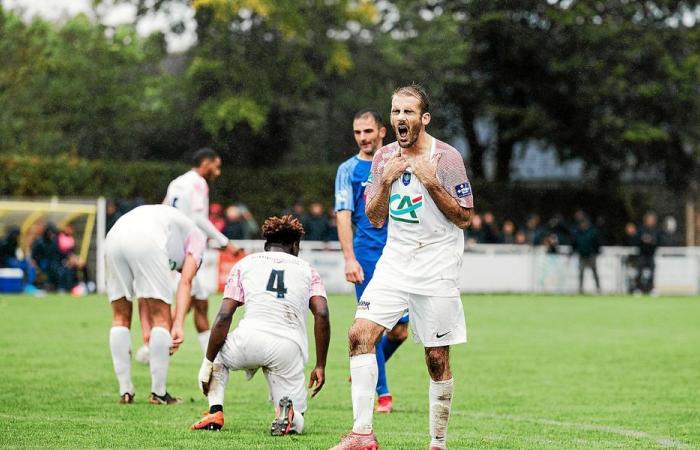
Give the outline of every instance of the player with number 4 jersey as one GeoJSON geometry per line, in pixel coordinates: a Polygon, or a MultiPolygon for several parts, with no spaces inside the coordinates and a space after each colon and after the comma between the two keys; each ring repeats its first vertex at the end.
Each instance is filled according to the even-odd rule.
{"type": "Polygon", "coordinates": [[[266,239],[265,252],[248,255],[233,266],[227,280],[221,308],[213,326],[206,354],[199,373],[199,380],[202,390],[208,397],[210,408],[203,418],[192,426],[193,429],[220,429],[223,425],[223,401],[229,370],[245,370],[250,379],[259,368],[263,370],[277,414],[271,428],[271,435],[282,435],[302,432],[304,427],[304,413],[307,407],[304,367],[308,357],[306,318],[310,310],[315,320],[316,364],[310,375],[308,387],[313,389],[312,397],[319,392],[325,382],[325,367],[330,335],[330,327],[325,288],[318,274],[308,263],[297,257],[303,228],[299,221],[291,216],[269,218],[263,225],[263,235],[266,239]],[[245,306],[244,316],[233,332],[228,334],[234,312],[241,306],[245,306]]]}

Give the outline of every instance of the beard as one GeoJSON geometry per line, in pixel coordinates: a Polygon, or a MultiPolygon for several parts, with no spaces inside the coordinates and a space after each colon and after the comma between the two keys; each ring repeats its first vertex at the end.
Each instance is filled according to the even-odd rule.
{"type": "Polygon", "coordinates": [[[421,130],[419,126],[411,126],[402,124],[401,127],[405,126],[407,130],[403,138],[399,130],[400,126],[398,125],[394,126],[394,131],[397,138],[397,142],[401,148],[408,148],[412,147],[416,143],[419,136],[421,130]]]}

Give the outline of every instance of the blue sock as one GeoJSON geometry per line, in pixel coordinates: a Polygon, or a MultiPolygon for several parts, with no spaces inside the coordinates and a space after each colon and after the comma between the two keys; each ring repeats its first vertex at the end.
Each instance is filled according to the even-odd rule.
{"type": "Polygon", "coordinates": [[[384,361],[387,362],[391,357],[399,346],[401,345],[402,341],[395,341],[390,339],[385,335],[383,335],[378,345],[381,346],[384,357],[384,361]]]}
{"type": "Polygon", "coordinates": [[[389,391],[387,383],[385,367],[385,361],[383,352],[381,344],[377,343],[375,347],[378,371],[378,376],[376,390],[377,394],[380,396],[389,394],[389,391]]]}

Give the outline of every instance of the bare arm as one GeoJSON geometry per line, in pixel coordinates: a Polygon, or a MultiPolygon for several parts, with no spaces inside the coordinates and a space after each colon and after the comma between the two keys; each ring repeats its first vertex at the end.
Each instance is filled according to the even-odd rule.
{"type": "Polygon", "coordinates": [[[183,329],[184,319],[190,307],[191,301],[191,297],[192,281],[198,269],[198,265],[194,257],[188,253],[185,258],[181,272],[181,276],[176,291],[176,308],[171,333],[173,341],[173,350],[177,349],[184,340],[184,333],[183,329]]]}
{"type": "Polygon", "coordinates": [[[321,389],[325,382],[325,370],[330,338],[330,326],[328,306],[326,298],[321,296],[314,296],[310,298],[309,307],[314,317],[314,332],[316,348],[316,364],[310,375],[308,388],[313,388],[312,397],[316,395],[321,389]]]}
{"type": "Polygon", "coordinates": [[[473,208],[464,208],[444,189],[440,183],[433,184],[425,185],[431,197],[440,210],[447,218],[461,229],[465,229],[469,226],[472,216],[473,208]]]}
{"type": "Polygon", "coordinates": [[[473,208],[467,208],[460,205],[458,201],[447,192],[437,177],[437,168],[440,154],[431,161],[427,158],[421,158],[414,160],[411,164],[414,173],[425,187],[433,200],[443,214],[453,223],[461,229],[466,229],[471,221],[473,208]]]}
{"type": "Polygon", "coordinates": [[[362,283],[364,279],[364,274],[361,266],[357,260],[354,253],[353,242],[352,217],[352,211],[348,210],[341,210],[337,212],[337,221],[338,235],[345,262],[345,276],[347,281],[353,283],[362,283]]]}
{"type": "Polygon", "coordinates": [[[224,344],[227,336],[229,332],[233,316],[237,308],[240,304],[239,302],[229,298],[224,298],[219,311],[211,328],[209,341],[206,354],[206,358],[210,361],[214,361],[221,348],[224,344]]]}

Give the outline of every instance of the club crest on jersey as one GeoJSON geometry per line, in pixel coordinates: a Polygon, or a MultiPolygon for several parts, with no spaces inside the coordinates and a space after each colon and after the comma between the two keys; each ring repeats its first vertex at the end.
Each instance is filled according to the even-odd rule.
{"type": "Polygon", "coordinates": [[[176,262],[172,260],[169,260],[170,271],[171,270],[175,270],[176,266],[176,262]]]}
{"type": "Polygon", "coordinates": [[[464,198],[469,196],[472,194],[471,189],[469,182],[465,182],[455,186],[455,190],[456,194],[459,198],[464,198]]]}
{"type": "Polygon", "coordinates": [[[390,217],[395,220],[406,223],[419,223],[420,221],[416,212],[420,207],[421,209],[423,195],[412,198],[407,195],[394,194],[390,198],[390,210],[389,208],[390,217]]]}
{"type": "Polygon", "coordinates": [[[410,184],[411,178],[411,173],[409,172],[404,172],[402,176],[402,182],[404,186],[408,186],[410,184]]]}

